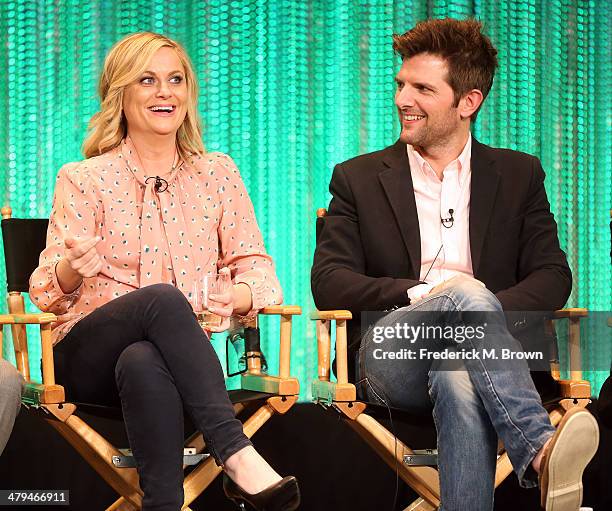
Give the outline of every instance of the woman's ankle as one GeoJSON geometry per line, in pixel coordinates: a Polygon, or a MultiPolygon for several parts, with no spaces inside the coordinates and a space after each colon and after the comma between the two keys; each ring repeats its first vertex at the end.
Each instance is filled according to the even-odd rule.
{"type": "Polygon", "coordinates": [[[248,446],[235,453],[227,459],[224,465],[225,472],[237,485],[250,494],[254,494],[263,490],[281,480],[281,478],[259,453],[252,446],[248,446]]]}

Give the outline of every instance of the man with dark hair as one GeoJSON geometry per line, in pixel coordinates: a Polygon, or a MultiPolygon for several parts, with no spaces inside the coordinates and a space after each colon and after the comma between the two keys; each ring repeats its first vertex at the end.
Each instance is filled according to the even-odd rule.
{"type": "MultiPolygon", "coordinates": [[[[487,147],[471,137],[470,126],[490,89],[497,64],[497,52],[476,21],[447,19],[423,21],[404,35],[394,37],[394,48],[402,57],[395,100],[401,124],[400,139],[391,147],[336,165],[330,184],[332,199],[319,231],[312,272],[312,291],[319,309],[350,309],[355,317],[349,325],[349,348],[355,362],[358,388],[363,398],[397,408],[419,410],[432,408],[437,430],[442,506],[444,510],[492,510],[497,441],[501,437],[522,487],[536,486],[539,474],[543,505],[548,510],[578,510],[582,495],[581,474],[598,447],[598,425],[590,414],[577,408],[567,413],[555,433],[523,359],[502,364],[479,356],[484,347],[523,353],[520,344],[507,329],[504,311],[551,311],[563,306],[571,290],[571,273],[558,241],[556,225],[544,189],[544,174],[539,159],[521,152],[487,147]],[[410,345],[394,326],[425,324],[429,312],[456,325],[472,312],[479,318],[484,310],[488,323],[485,341],[450,338],[443,346],[456,360],[425,358],[391,357],[410,345]],[[360,330],[360,317],[368,311],[388,311],[366,331],[360,330]],[[380,332],[397,332],[390,336],[375,338],[380,332]]],[[[528,314],[520,313],[515,330],[530,329],[528,314]]]]}

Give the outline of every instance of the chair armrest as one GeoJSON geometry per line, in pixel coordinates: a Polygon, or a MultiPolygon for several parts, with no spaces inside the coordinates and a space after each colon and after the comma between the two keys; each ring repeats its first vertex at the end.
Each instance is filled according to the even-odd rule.
{"type": "Polygon", "coordinates": [[[38,407],[44,404],[56,404],[63,403],[65,400],[64,388],[59,385],[47,385],[28,382],[25,386],[23,391],[21,400],[23,404],[30,406],[38,407]]]}
{"type": "Polygon", "coordinates": [[[270,315],[301,315],[302,311],[301,306],[291,305],[276,305],[265,307],[259,311],[259,314],[270,315]]]}
{"type": "Polygon", "coordinates": [[[330,310],[320,311],[318,310],[311,313],[309,318],[312,320],[348,320],[352,319],[352,313],[347,310],[330,310]]]}
{"type": "Polygon", "coordinates": [[[280,349],[279,376],[281,379],[290,377],[291,334],[292,326],[292,315],[301,315],[301,307],[294,305],[277,305],[263,308],[260,312],[261,314],[280,315],[280,349]]]}
{"type": "Polygon", "coordinates": [[[6,314],[0,315],[0,324],[49,324],[56,321],[57,317],[51,313],[32,313],[28,314],[6,314]]]}
{"type": "Polygon", "coordinates": [[[299,392],[299,384],[296,378],[290,378],[291,335],[292,337],[292,316],[297,315],[301,315],[301,307],[294,305],[276,305],[266,307],[260,310],[259,314],[280,316],[280,348],[279,373],[278,377],[265,375],[261,373],[261,361],[257,358],[248,359],[248,371],[241,378],[241,387],[246,390],[250,390],[277,394],[282,395],[297,395],[299,392]]]}
{"type": "Polygon", "coordinates": [[[0,325],[9,324],[14,324],[14,320],[10,314],[0,314],[0,325]]]}
{"type": "MultiPolygon", "coordinates": [[[[569,319],[569,337],[568,341],[570,373],[570,381],[577,382],[583,382],[581,364],[580,335],[580,318],[588,317],[589,313],[588,309],[582,308],[568,308],[555,311],[552,316],[553,320],[564,319],[569,319]]],[[[558,377],[558,368],[557,375],[558,377]]]]}
{"type": "Polygon", "coordinates": [[[346,321],[352,319],[352,313],[347,310],[326,310],[324,311],[315,311],[310,314],[310,318],[316,321],[316,332],[318,348],[318,379],[313,382],[312,387],[313,398],[319,402],[344,401],[354,401],[356,397],[355,386],[348,382],[347,326],[346,321]],[[331,322],[335,320],[337,383],[330,382],[331,356],[331,322]]]}
{"type": "MultiPolygon", "coordinates": [[[[53,313],[32,313],[28,314],[24,313],[22,314],[12,314],[0,315],[0,324],[22,325],[33,324],[38,324],[40,327],[40,333],[42,357],[42,370],[43,384],[51,388],[55,386],[53,348],[51,333],[51,323],[55,322],[57,318],[53,313]]],[[[29,369],[27,379],[29,379],[29,369]]]]}
{"type": "Polygon", "coordinates": [[[589,313],[588,309],[582,308],[569,308],[565,309],[558,310],[553,313],[553,319],[572,318],[576,318],[587,317],[589,313]]]}

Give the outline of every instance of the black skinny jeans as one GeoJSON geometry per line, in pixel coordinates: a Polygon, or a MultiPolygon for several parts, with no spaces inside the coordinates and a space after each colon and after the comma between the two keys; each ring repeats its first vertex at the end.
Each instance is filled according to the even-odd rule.
{"type": "Polygon", "coordinates": [[[130,445],[136,461],[142,490],[144,491],[143,511],[178,511],[183,503],[183,444],[184,440],[183,405],[203,435],[209,451],[219,464],[223,464],[230,456],[251,443],[243,433],[242,424],[236,418],[226,390],[221,366],[208,338],[198,323],[189,303],[179,290],[168,284],[157,284],[133,291],[100,307],[78,322],[54,350],[58,382],[64,386],[69,400],[108,405],[121,403],[130,445]]]}

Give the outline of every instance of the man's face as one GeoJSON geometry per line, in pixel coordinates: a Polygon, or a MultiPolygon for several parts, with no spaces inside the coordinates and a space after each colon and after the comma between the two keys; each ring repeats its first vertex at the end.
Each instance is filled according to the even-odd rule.
{"type": "Polygon", "coordinates": [[[395,101],[400,119],[401,127],[400,139],[404,142],[418,148],[427,149],[432,147],[445,145],[460,128],[460,116],[457,108],[453,106],[454,102],[453,90],[446,80],[448,72],[446,61],[435,55],[424,53],[404,60],[396,77],[397,89],[395,96],[395,101]]]}

